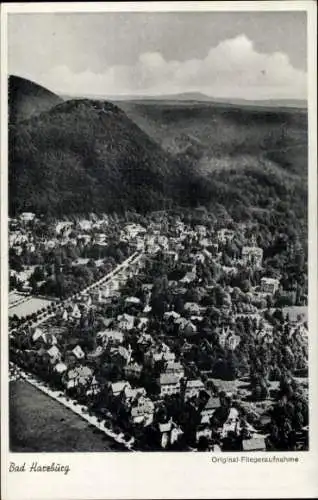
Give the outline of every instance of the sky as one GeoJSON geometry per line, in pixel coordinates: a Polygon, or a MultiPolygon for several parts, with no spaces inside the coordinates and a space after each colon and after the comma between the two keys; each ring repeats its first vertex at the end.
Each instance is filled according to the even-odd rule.
{"type": "Polygon", "coordinates": [[[200,92],[216,98],[273,99],[289,98],[307,99],[306,12],[214,12],[188,13],[184,12],[164,13],[99,13],[23,14],[8,14],[8,73],[28,78],[55,92],[66,95],[94,95],[98,96],[127,95],[158,95],[188,92],[200,92]]]}

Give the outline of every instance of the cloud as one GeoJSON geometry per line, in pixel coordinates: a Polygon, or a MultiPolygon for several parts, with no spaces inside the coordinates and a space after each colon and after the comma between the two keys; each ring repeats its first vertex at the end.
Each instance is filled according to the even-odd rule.
{"type": "Polygon", "coordinates": [[[135,65],[116,65],[105,68],[102,72],[96,73],[88,68],[85,72],[74,73],[66,66],[55,67],[41,77],[41,83],[56,91],[72,94],[119,95],[123,94],[138,95],[149,95],[199,91],[213,97],[258,99],[275,98],[306,98],[307,77],[304,71],[294,68],[286,54],[279,52],[269,54],[256,52],[252,41],[243,34],[234,38],[221,41],[217,46],[211,48],[203,59],[192,59],[184,61],[166,60],[160,52],[149,52],[141,54],[135,65]]]}

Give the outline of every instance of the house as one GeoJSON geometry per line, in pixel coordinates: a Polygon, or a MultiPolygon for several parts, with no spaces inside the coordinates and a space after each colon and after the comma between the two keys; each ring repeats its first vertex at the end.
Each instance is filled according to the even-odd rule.
{"type": "Polygon", "coordinates": [[[69,315],[67,310],[65,308],[62,314],[62,318],[64,321],[68,321],[69,315]]]}
{"type": "Polygon", "coordinates": [[[46,332],[43,336],[43,341],[44,339],[45,344],[52,346],[54,346],[58,344],[57,339],[54,334],[46,332]]]}
{"type": "Polygon", "coordinates": [[[74,356],[79,360],[79,359],[83,359],[85,356],[85,354],[79,345],[78,345],[71,351],[74,356]]]}
{"type": "Polygon", "coordinates": [[[212,429],[206,424],[202,423],[197,427],[196,434],[196,441],[198,442],[200,438],[200,437],[204,437],[208,439],[208,440],[212,438],[212,429]]]}
{"type": "Polygon", "coordinates": [[[263,277],[261,280],[261,291],[264,293],[274,295],[278,289],[279,287],[279,281],[278,279],[263,277]]]}
{"type": "Polygon", "coordinates": [[[62,380],[67,389],[69,389],[74,388],[78,386],[78,374],[75,369],[72,369],[65,373],[64,371],[64,375],[62,380]]]}
{"type": "Polygon", "coordinates": [[[93,222],[89,220],[88,220],[83,219],[79,221],[78,224],[81,230],[86,231],[88,231],[92,229],[93,222]]]}
{"type": "Polygon", "coordinates": [[[166,448],[169,444],[173,444],[175,442],[179,439],[179,436],[183,434],[183,432],[178,425],[173,422],[171,418],[168,422],[164,423],[159,423],[158,428],[159,426],[160,440],[161,446],[162,448],[166,448]]]}
{"type": "Polygon", "coordinates": [[[44,335],[45,335],[43,331],[39,328],[36,328],[32,336],[32,340],[35,342],[41,339],[44,340],[44,335]]]}
{"type": "Polygon", "coordinates": [[[273,336],[274,326],[267,322],[264,322],[259,332],[258,333],[258,338],[270,337],[272,338],[273,336]]]}
{"type": "Polygon", "coordinates": [[[125,305],[133,305],[135,306],[140,305],[141,302],[139,298],[135,297],[127,297],[125,300],[125,305]]]}
{"type": "Polygon", "coordinates": [[[203,383],[200,379],[194,379],[190,380],[187,380],[186,384],[185,393],[185,398],[187,399],[198,396],[200,391],[205,389],[205,387],[203,383]]]}
{"type": "Polygon", "coordinates": [[[56,223],[54,228],[56,233],[56,234],[60,234],[68,229],[70,229],[73,224],[72,222],[64,221],[60,221],[56,223]]]}
{"type": "Polygon", "coordinates": [[[167,350],[163,352],[162,359],[167,362],[171,361],[172,363],[175,359],[175,353],[174,353],[169,350],[167,350]]]}
{"type": "Polygon", "coordinates": [[[230,350],[234,351],[237,347],[239,344],[241,340],[241,338],[239,335],[231,334],[230,334],[228,338],[227,337],[226,342],[230,350]]]}
{"type": "Polygon", "coordinates": [[[92,299],[91,295],[86,292],[82,293],[81,292],[79,299],[79,303],[83,305],[84,306],[90,307],[92,304],[92,299]]]}
{"type": "Polygon", "coordinates": [[[94,351],[90,353],[87,354],[87,358],[91,360],[96,359],[102,355],[104,351],[104,350],[103,346],[99,345],[98,345],[94,351]]]}
{"type": "Polygon", "coordinates": [[[97,333],[96,338],[101,340],[103,344],[107,343],[110,343],[114,345],[119,345],[123,343],[124,339],[124,333],[118,330],[112,330],[111,329],[107,330],[101,331],[97,333]]]}
{"type": "Polygon", "coordinates": [[[95,235],[95,240],[97,245],[104,245],[106,241],[107,236],[105,236],[107,235],[103,233],[99,233],[95,235]]]}
{"type": "Polygon", "coordinates": [[[164,319],[168,319],[172,318],[174,320],[178,319],[179,317],[180,319],[180,314],[175,311],[169,311],[164,313],[164,319]]]}
{"type": "Polygon", "coordinates": [[[118,396],[123,392],[126,387],[131,388],[131,386],[129,382],[127,381],[118,381],[120,382],[111,383],[110,386],[111,391],[113,395],[113,396],[117,397],[118,396]]]}
{"type": "Polygon", "coordinates": [[[193,346],[194,345],[190,343],[185,340],[184,341],[184,342],[182,346],[181,351],[184,354],[190,352],[193,346]]]}
{"type": "Polygon", "coordinates": [[[131,416],[134,423],[143,423],[144,426],[149,425],[153,422],[154,411],[155,407],[154,404],[150,398],[144,396],[140,396],[137,400],[135,404],[131,409],[131,416]]]}
{"type": "Polygon", "coordinates": [[[256,435],[256,436],[249,439],[245,439],[242,443],[243,451],[250,452],[266,451],[266,443],[265,438],[264,436],[256,435]]]}
{"type": "Polygon", "coordinates": [[[187,272],[184,277],[180,280],[180,283],[189,283],[193,282],[196,278],[196,273],[193,269],[192,271],[187,272]]]}
{"type": "Polygon", "coordinates": [[[104,301],[109,297],[110,293],[110,289],[106,286],[101,290],[102,289],[95,290],[91,290],[90,295],[93,302],[96,303],[96,302],[100,303],[104,301]]]}
{"type": "Polygon", "coordinates": [[[125,314],[117,316],[117,320],[119,321],[118,326],[120,330],[129,331],[133,329],[134,327],[134,323],[135,317],[131,315],[125,314]]]}
{"type": "Polygon", "coordinates": [[[201,413],[202,422],[205,421],[209,421],[209,420],[212,416],[214,412],[220,405],[219,398],[212,396],[211,396],[207,402],[201,413]]]}
{"type": "Polygon", "coordinates": [[[229,326],[225,327],[227,328],[222,327],[222,330],[220,334],[219,332],[219,336],[218,338],[220,346],[223,348],[225,347],[227,340],[227,339],[232,333],[229,326]]]}
{"type": "Polygon", "coordinates": [[[101,321],[103,325],[106,329],[110,329],[108,328],[113,325],[114,321],[114,318],[101,318],[101,321]]]}
{"type": "Polygon", "coordinates": [[[101,388],[100,385],[96,379],[94,375],[92,379],[90,382],[89,386],[86,391],[86,395],[93,395],[93,396],[98,394],[101,392],[101,388]]]}
{"type": "Polygon", "coordinates": [[[136,239],[136,244],[135,242],[136,248],[136,250],[144,250],[145,244],[144,237],[140,236],[137,236],[136,239]]]}
{"type": "Polygon", "coordinates": [[[202,322],[204,318],[203,316],[191,316],[190,319],[192,323],[196,326],[196,324],[202,322]]]}
{"type": "Polygon", "coordinates": [[[61,363],[58,363],[54,366],[54,370],[58,373],[62,374],[63,373],[67,370],[67,365],[65,363],[59,362],[61,363]]]}
{"type": "Polygon", "coordinates": [[[169,348],[166,349],[162,347],[154,347],[147,350],[144,357],[146,365],[147,364],[154,366],[157,362],[164,361],[166,362],[175,360],[175,353],[171,352],[169,348]]]}
{"type": "Polygon", "coordinates": [[[132,362],[127,364],[124,369],[125,376],[128,378],[139,378],[141,374],[142,370],[142,366],[136,362],[132,362]]]}
{"type": "Polygon", "coordinates": [[[180,379],[184,377],[185,371],[184,373],[184,368],[182,364],[180,362],[168,361],[165,368],[165,373],[173,375],[179,378],[180,379]]]}
{"type": "Polygon", "coordinates": [[[166,395],[176,394],[180,392],[180,382],[179,378],[174,375],[163,373],[160,376],[159,380],[160,390],[160,396],[163,397],[166,395]]]}
{"type": "Polygon", "coordinates": [[[189,320],[185,318],[181,317],[175,320],[175,324],[178,325],[179,331],[179,333],[187,337],[191,336],[196,335],[197,331],[197,327],[189,320]]]}
{"type": "Polygon", "coordinates": [[[147,333],[143,332],[139,338],[137,342],[137,344],[144,345],[142,346],[152,345],[154,341],[151,335],[147,333]]]}
{"type": "Polygon", "coordinates": [[[128,238],[132,239],[136,237],[138,234],[142,233],[146,233],[146,229],[142,226],[139,224],[128,224],[124,227],[124,231],[128,237],[128,238]]]}
{"type": "Polygon", "coordinates": [[[92,378],[92,370],[87,366],[80,366],[70,370],[66,373],[65,373],[63,377],[63,381],[67,388],[68,389],[70,389],[79,385],[85,385],[89,384],[92,378]]]}
{"type": "Polygon", "coordinates": [[[129,405],[138,398],[142,396],[146,396],[146,391],[144,387],[133,388],[126,386],[123,391],[123,393],[126,403],[129,405]]]}
{"type": "Polygon", "coordinates": [[[35,216],[35,214],[31,212],[24,212],[20,214],[20,220],[23,222],[30,222],[34,220],[35,216]]]}
{"type": "Polygon", "coordinates": [[[186,302],[184,305],[184,310],[187,311],[193,315],[200,315],[201,311],[201,307],[197,303],[193,302],[186,302]]]}
{"type": "Polygon", "coordinates": [[[124,363],[125,365],[129,363],[131,359],[132,351],[130,345],[128,349],[122,346],[118,346],[120,347],[115,347],[111,348],[110,353],[111,356],[113,361],[115,361],[116,356],[118,360],[120,364],[124,363]]]}
{"type": "Polygon", "coordinates": [[[87,366],[85,366],[81,365],[81,366],[75,368],[75,370],[77,374],[78,380],[78,384],[81,385],[87,385],[92,379],[93,373],[91,369],[87,366]]]}
{"type": "Polygon", "coordinates": [[[247,247],[247,246],[242,248],[242,260],[245,265],[249,265],[250,264],[255,266],[256,267],[261,267],[262,263],[263,255],[263,251],[261,248],[257,247],[247,247]]]}
{"type": "Polygon", "coordinates": [[[53,345],[47,352],[49,354],[51,363],[54,364],[61,359],[61,354],[59,350],[56,346],[57,345],[53,345]]]}
{"type": "Polygon", "coordinates": [[[231,406],[229,414],[226,421],[224,423],[222,428],[221,435],[223,438],[228,436],[229,432],[230,433],[238,434],[241,430],[240,425],[239,413],[237,409],[231,406]]]}
{"type": "Polygon", "coordinates": [[[81,313],[77,304],[75,304],[72,311],[72,318],[76,319],[80,319],[81,317],[81,313]]]}

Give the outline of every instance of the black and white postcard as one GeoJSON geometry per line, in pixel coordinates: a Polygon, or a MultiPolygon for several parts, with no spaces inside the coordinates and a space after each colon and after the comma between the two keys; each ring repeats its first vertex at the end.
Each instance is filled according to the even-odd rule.
{"type": "Polygon", "coordinates": [[[2,472],[5,500],[103,498],[314,498],[318,493],[314,464],[317,459],[317,231],[315,2],[222,2],[42,3],[4,4],[2,9],[1,106],[1,206],[2,472]]]}

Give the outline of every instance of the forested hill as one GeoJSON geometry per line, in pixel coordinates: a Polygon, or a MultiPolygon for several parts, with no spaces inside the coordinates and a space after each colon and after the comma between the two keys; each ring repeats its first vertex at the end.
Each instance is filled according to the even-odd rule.
{"type": "MultiPolygon", "coordinates": [[[[9,204],[11,215],[25,210],[56,216],[73,213],[106,212],[123,212],[132,208],[143,213],[173,206],[192,207],[203,205],[213,210],[221,205],[232,217],[240,219],[253,217],[256,212],[264,217],[278,207],[287,215],[291,210],[297,219],[307,219],[307,115],[305,111],[226,107],[225,103],[216,107],[210,103],[162,103],[158,102],[136,103],[123,102],[119,103],[88,99],[77,99],[64,102],[59,101],[44,111],[20,122],[11,123],[9,129],[9,204]]],[[[12,96],[10,106],[14,109],[16,105],[12,96]]],[[[36,98],[31,92],[30,103],[36,98]]],[[[22,99],[17,92],[17,103],[22,99]]]]}
{"type": "Polygon", "coordinates": [[[60,214],[82,211],[121,211],[131,207],[142,212],[160,207],[172,200],[174,188],[174,174],[173,163],[169,154],[165,152],[121,111],[118,107],[105,101],[74,100],[63,103],[40,115],[23,122],[10,126],[10,166],[9,173],[10,195],[10,208],[12,213],[27,210],[43,213],[60,214]]]}
{"type": "Polygon", "coordinates": [[[61,98],[52,92],[34,82],[21,77],[12,75],[8,79],[9,119],[12,124],[29,118],[49,109],[62,102],[61,98]]]}

